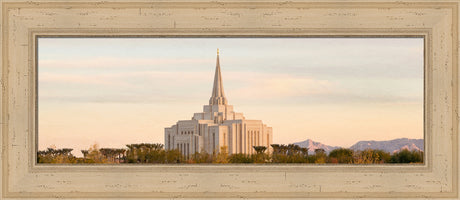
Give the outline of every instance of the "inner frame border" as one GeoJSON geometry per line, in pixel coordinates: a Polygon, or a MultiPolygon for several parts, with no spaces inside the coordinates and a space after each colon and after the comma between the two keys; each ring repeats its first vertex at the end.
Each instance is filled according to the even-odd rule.
{"type": "Polygon", "coordinates": [[[180,35],[171,33],[165,34],[160,33],[156,34],[152,34],[152,30],[140,30],[127,29],[126,32],[146,33],[137,35],[129,34],[123,34],[124,30],[117,33],[120,35],[109,35],[103,34],[110,30],[96,30],[102,34],[94,34],[94,30],[81,34],[77,34],[81,29],[64,30],[64,34],[60,28],[49,32],[49,28],[45,32],[38,30],[30,31],[30,43],[35,45],[29,51],[29,55],[35,55],[30,58],[34,63],[33,69],[35,76],[31,83],[36,83],[31,85],[34,90],[35,97],[32,101],[34,102],[34,114],[31,127],[35,127],[35,133],[28,138],[34,139],[28,143],[36,145],[29,148],[35,150],[31,153],[30,162],[33,163],[30,167],[32,171],[55,171],[57,167],[72,168],[72,171],[82,171],[92,170],[80,168],[80,166],[102,167],[107,166],[122,168],[120,172],[124,171],[126,166],[131,170],[139,170],[131,168],[136,165],[100,164],[95,165],[87,164],[37,164],[38,140],[38,70],[38,39],[41,38],[219,38],[223,39],[228,38],[298,38],[397,38],[419,38],[423,39],[424,45],[423,54],[424,58],[423,63],[423,113],[424,157],[424,163],[415,165],[411,164],[356,165],[344,164],[328,164],[316,165],[311,163],[305,164],[297,164],[293,163],[285,164],[269,163],[261,165],[243,164],[228,164],[224,165],[206,164],[195,164],[191,165],[183,164],[145,164],[141,167],[156,169],[164,167],[170,168],[181,167],[207,167],[206,171],[212,170],[208,168],[216,167],[220,168],[225,167],[256,167],[260,170],[265,171],[280,171],[267,169],[274,166],[298,167],[307,168],[308,172],[324,172],[353,169],[359,166],[360,170],[368,171],[379,170],[395,170],[394,167],[410,167],[407,169],[399,169],[403,171],[431,171],[432,167],[432,155],[430,138],[431,134],[430,126],[430,122],[427,118],[427,112],[431,112],[427,102],[431,102],[432,93],[427,85],[431,79],[426,72],[432,67],[431,60],[426,55],[431,51],[430,44],[432,35],[430,30],[418,30],[411,34],[407,34],[410,30],[391,30],[395,35],[374,34],[383,30],[370,29],[368,35],[361,33],[357,34],[353,30],[348,34],[343,34],[344,30],[337,31],[336,33],[328,35],[322,35],[315,33],[287,34],[283,36],[277,35],[261,34],[263,35],[245,34],[229,35],[221,34],[203,35],[202,33],[194,34],[180,35]],[[326,170],[322,169],[324,166],[335,168],[326,170]]]}

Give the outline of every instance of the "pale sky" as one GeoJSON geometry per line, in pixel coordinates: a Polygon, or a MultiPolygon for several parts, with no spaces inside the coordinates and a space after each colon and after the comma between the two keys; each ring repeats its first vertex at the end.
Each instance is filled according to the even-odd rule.
{"type": "Polygon", "coordinates": [[[39,38],[39,105],[39,150],[53,145],[59,148],[74,148],[73,155],[81,155],[80,150],[87,149],[96,142],[102,147],[119,148],[132,143],[164,143],[164,128],[173,125],[179,120],[190,120],[194,112],[201,112],[203,105],[207,104],[211,95],[216,59],[216,49],[220,48],[220,61],[225,94],[229,104],[234,106],[234,111],[244,113],[246,119],[259,119],[273,128],[274,143],[288,144],[310,139],[330,145],[348,147],[361,140],[386,140],[404,137],[409,138],[423,138],[423,38],[109,38],[39,38]]]}

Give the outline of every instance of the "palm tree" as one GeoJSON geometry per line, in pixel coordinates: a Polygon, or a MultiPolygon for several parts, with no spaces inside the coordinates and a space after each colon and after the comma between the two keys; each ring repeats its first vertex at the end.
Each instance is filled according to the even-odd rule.
{"type": "Polygon", "coordinates": [[[264,153],[267,148],[266,146],[253,146],[253,147],[257,154],[261,154],[264,153]]]}
{"type": "Polygon", "coordinates": [[[81,150],[82,153],[84,157],[84,159],[86,159],[88,154],[88,150],[81,150]]]}

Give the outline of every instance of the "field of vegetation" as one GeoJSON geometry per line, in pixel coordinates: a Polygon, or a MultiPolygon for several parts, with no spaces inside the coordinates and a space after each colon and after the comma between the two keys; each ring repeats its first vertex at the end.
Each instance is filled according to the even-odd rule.
{"type": "Polygon", "coordinates": [[[218,163],[222,164],[231,163],[308,163],[323,164],[327,163],[336,164],[372,164],[395,163],[423,163],[423,152],[419,151],[410,151],[406,149],[400,151],[393,154],[380,150],[375,150],[369,149],[361,151],[356,151],[344,148],[332,150],[328,155],[323,149],[316,149],[313,155],[309,155],[307,148],[302,148],[297,145],[284,145],[272,144],[273,151],[268,154],[266,146],[255,146],[253,147],[257,153],[251,155],[245,154],[236,154],[228,155],[226,147],[222,147],[220,152],[210,154],[203,151],[200,153],[196,153],[188,157],[183,156],[178,150],[165,150],[163,144],[156,144],[143,143],[139,144],[130,144],[123,148],[118,149],[112,148],[99,148],[97,144],[93,145],[87,150],[82,150],[83,157],[77,157],[72,154],[72,149],[66,148],[61,149],[51,148],[37,152],[37,163],[74,164],[85,164],[89,163],[108,164],[147,163],[166,164],[170,164],[185,163],[189,164],[202,163],[218,163]]]}

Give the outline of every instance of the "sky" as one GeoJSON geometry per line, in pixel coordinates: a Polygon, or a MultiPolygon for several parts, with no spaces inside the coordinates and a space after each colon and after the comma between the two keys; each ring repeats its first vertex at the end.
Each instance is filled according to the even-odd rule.
{"type": "Polygon", "coordinates": [[[188,120],[208,103],[212,89],[216,59],[216,49],[220,48],[220,61],[224,90],[229,104],[234,106],[234,111],[244,113],[246,119],[257,119],[272,127],[274,143],[287,144],[311,139],[328,145],[348,147],[361,140],[386,140],[398,138],[423,138],[423,38],[417,38],[38,38],[38,129],[39,150],[52,146],[59,148],[73,148],[74,155],[96,143],[101,147],[120,148],[132,143],[164,143],[164,128],[172,126],[179,120],[188,120]]]}

